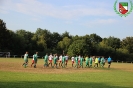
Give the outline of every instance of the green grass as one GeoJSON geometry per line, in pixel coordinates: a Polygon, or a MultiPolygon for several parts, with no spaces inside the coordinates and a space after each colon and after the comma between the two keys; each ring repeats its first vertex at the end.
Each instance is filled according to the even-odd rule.
{"type": "MultiPolygon", "coordinates": [[[[70,63],[69,61],[69,65],[67,68],[63,69],[42,68],[43,60],[39,60],[38,63],[38,68],[29,68],[31,67],[24,68],[20,66],[23,62],[23,60],[18,58],[14,59],[0,58],[0,88],[133,88],[133,64],[121,63],[112,63],[111,68],[112,69],[108,69],[106,64],[105,68],[83,68],[85,69],[68,68],[70,67],[70,63]]],[[[29,61],[31,62],[30,59],[29,61]]]]}

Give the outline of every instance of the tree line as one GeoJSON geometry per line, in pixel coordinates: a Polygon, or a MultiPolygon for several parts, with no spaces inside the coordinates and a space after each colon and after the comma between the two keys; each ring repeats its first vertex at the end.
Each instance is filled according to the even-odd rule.
{"type": "Polygon", "coordinates": [[[12,55],[23,55],[27,50],[29,53],[29,54],[33,55],[34,52],[38,51],[40,56],[42,56],[46,54],[47,53],[67,54],[70,56],[78,55],[79,54],[84,56],[88,55],[89,56],[95,55],[93,56],[104,56],[106,57],[111,56],[116,62],[116,60],[127,61],[133,61],[133,37],[127,37],[121,40],[120,39],[113,36],[109,36],[108,38],[101,38],[99,35],[95,34],[87,34],[83,36],[74,35],[76,36],[74,36],[69,34],[69,32],[65,31],[64,33],[60,34],[57,32],[50,32],[49,30],[45,29],[37,28],[36,32],[35,33],[21,29],[16,31],[13,31],[6,28],[6,23],[1,20],[0,18],[0,52],[11,52],[12,55]]]}

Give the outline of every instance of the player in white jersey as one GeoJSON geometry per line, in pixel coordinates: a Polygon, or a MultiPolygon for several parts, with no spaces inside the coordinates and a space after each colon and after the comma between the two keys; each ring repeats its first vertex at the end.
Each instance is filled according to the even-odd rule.
{"type": "Polygon", "coordinates": [[[79,54],[78,61],[78,66],[80,66],[80,60],[81,56],[79,54]]]}
{"type": "Polygon", "coordinates": [[[33,57],[31,66],[31,68],[34,63],[34,54],[33,57]]]}
{"type": "Polygon", "coordinates": [[[62,64],[62,55],[60,55],[59,58],[59,66],[63,65],[62,64]]]}
{"type": "Polygon", "coordinates": [[[22,66],[25,66],[25,68],[28,63],[28,53],[27,51],[24,55],[24,64],[23,62],[22,66]]]}
{"type": "Polygon", "coordinates": [[[66,61],[65,65],[67,66],[68,60],[68,55],[66,55],[65,58],[65,63],[66,61]]]}
{"type": "Polygon", "coordinates": [[[72,62],[72,66],[73,68],[74,61],[74,57],[71,57],[72,62]]]}
{"type": "Polygon", "coordinates": [[[49,66],[51,63],[51,68],[52,66],[52,58],[53,60],[52,52],[49,56],[49,66]]]}

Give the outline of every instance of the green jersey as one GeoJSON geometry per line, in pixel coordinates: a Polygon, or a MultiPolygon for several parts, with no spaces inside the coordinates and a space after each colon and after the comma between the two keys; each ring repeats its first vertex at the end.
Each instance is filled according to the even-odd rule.
{"type": "Polygon", "coordinates": [[[81,56],[80,61],[81,65],[83,62],[83,58],[81,56]]]}
{"type": "Polygon", "coordinates": [[[90,58],[86,57],[86,63],[89,63],[89,59],[90,58]]]}
{"type": "Polygon", "coordinates": [[[62,59],[62,63],[65,63],[65,56],[63,56],[62,59]]]}
{"type": "Polygon", "coordinates": [[[90,58],[90,64],[92,64],[92,58],[90,58]]]}
{"type": "Polygon", "coordinates": [[[38,57],[37,54],[34,54],[34,59],[36,62],[38,57]]]}
{"type": "Polygon", "coordinates": [[[53,62],[54,60],[54,64],[56,64],[57,58],[55,55],[53,62]]]}
{"type": "Polygon", "coordinates": [[[28,54],[25,54],[24,56],[24,60],[28,60],[28,54]]]}
{"type": "Polygon", "coordinates": [[[104,63],[104,58],[101,58],[101,63],[104,63]]]}
{"type": "Polygon", "coordinates": [[[48,55],[45,55],[44,60],[46,63],[48,60],[48,55]]]}
{"type": "Polygon", "coordinates": [[[75,62],[78,63],[78,57],[75,57],[75,62]]]}

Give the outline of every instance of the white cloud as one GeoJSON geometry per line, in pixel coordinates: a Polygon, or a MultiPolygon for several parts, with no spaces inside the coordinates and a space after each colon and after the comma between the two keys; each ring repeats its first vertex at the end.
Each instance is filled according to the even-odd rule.
{"type": "Polygon", "coordinates": [[[5,14],[9,13],[7,12],[9,11],[3,10],[5,9],[0,8],[0,13],[5,14]]]}
{"type": "Polygon", "coordinates": [[[32,16],[48,16],[56,18],[67,19],[71,19],[80,17],[85,16],[113,16],[116,14],[112,11],[107,9],[108,8],[103,8],[108,4],[104,3],[101,3],[100,5],[99,1],[97,5],[95,2],[95,6],[96,4],[97,6],[96,8],[91,6],[90,7],[81,5],[61,6],[60,7],[56,6],[46,3],[42,3],[36,0],[21,0],[18,2],[19,1],[9,0],[5,0],[5,4],[1,7],[6,9],[6,11],[15,11],[25,14],[32,16]],[[99,6],[99,8],[98,8],[98,4],[99,6]],[[100,6],[102,6],[104,7],[100,7],[100,6]]]}
{"type": "Polygon", "coordinates": [[[89,27],[93,27],[102,26],[107,25],[105,26],[109,25],[114,24],[118,22],[116,19],[95,19],[97,20],[92,20],[81,25],[83,25],[89,27]]]}
{"type": "Polygon", "coordinates": [[[126,21],[126,24],[130,24],[128,25],[133,24],[133,12],[126,17],[123,16],[122,19],[124,21],[126,21]]]}
{"type": "Polygon", "coordinates": [[[40,21],[40,19],[36,18],[31,18],[31,20],[36,21],[40,21]]]}

